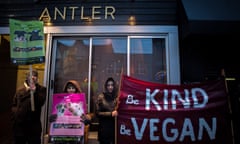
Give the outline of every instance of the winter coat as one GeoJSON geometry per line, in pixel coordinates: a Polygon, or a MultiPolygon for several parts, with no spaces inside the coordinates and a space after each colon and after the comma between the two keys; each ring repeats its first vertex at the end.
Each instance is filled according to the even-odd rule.
{"type": "Polygon", "coordinates": [[[38,84],[36,84],[36,89],[34,93],[34,105],[36,110],[32,111],[31,106],[31,94],[30,90],[25,87],[18,89],[14,97],[13,96],[12,110],[13,130],[15,136],[23,136],[28,135],[37,136],[41,136],[42,129],[41,120],[40,121],[42,107],[44,104],[46,100],[46,88],[38,84]]]}
{"type": "Polygon", "coordinates": [[[115,139],[115,117],[112,116],[112,112],[115,110],[117,103],[117,97],[116,86],[115,89],[112,93],[107,92],[107,84],[108,80],[107,80],[105,84],[105,90],[106,92],[104,92],[98,96],[96,103],[96,106],[95,113],[99,121],[98,132],[98,140],[103,143],[110,143],[110,142],[114,143],[115,139]]]}

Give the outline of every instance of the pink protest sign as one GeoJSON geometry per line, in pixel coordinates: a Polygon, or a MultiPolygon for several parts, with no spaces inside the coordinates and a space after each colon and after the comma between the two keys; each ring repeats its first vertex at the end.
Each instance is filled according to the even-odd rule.
{"type": "Polygon", "coordinates": [[[51,123],[50,131],[50,135],[55,136],[82,136],[84,133],[84,123],[81,122],[81,118],[80,117],[81,115],[86,113],[86,105],[85,94],[83,93],[76,93],[72,94],[64,93],[60,93],[56,94],[53,94],[52,114],[57,114],[57,118],[56,121],[51,123]]]}

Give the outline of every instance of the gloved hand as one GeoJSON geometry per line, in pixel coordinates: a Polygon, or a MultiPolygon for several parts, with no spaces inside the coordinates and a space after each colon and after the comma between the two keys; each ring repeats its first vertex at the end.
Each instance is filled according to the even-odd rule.
{"type": "Polygon", "coordinates": [[[51,114],[49,118],[49,122],[51,122],[51,123],[56,121],[57,117],[57,114],[51,114]]]}
{"type": "Polygon", "coordinates": [[[86,125],[91,124],[91,119],[90,115],[86,114],[87,115],[83,114],[79,117],[81,117],[81,122],[82,122],[86,125]]]}

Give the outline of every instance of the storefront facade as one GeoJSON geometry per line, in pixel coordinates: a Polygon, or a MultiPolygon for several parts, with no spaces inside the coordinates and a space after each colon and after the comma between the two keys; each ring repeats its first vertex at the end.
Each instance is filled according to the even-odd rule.
{"type": "MultiPolygon", "coordinates": [[[[239,132],[238,116],[239,108],[239,96],[236,95],[239,76],[239,65],[235,62],[238,55],[237,48],[239,45],[239,19],[232,11],[238,5],[231,2],[225,4],[221,3],[217,8],[224,6],[227,10],[223,9],[215,11],[209,7],[205,10],[206,3],[214,5],[214,1],[198,1],[197,6],[190,1],[184,0],[180,1],[174,0],[158,0],[154,1],[144,0],[106,0],[102,1],[98,0],[72,0],[68,1],[54,0],[26,0],[22,1],[14,0],[1,1],[0,19],[1,49],[0,55],[4,57],[6,61],[10,58],[4,56],[9,54],[7,45],[9,45],[9,18],[26,21],[31,20],[44,21],[44,29],[46,49],[46,62],[43,64],[33,66],[40,71],[40,83],[48,87],[48,101],[45,106],[42,120],[44,124],[44,133],[47,133],[48,125],[47,118],[51,112],[52,94],[61,92],[63,87],[64,82],[70,79],[75,79],[80,83],[83,91],[87,96],[88,112],[94,112],[94,101],[96,97],[103,89],[103,84],[106,78],[110,76],[116,79],[119,84],[121,73],[143,80],[160,83],[175,84],[197,82],[212,79],[217,79],[220,75],[220,70],[224,68],[226,70],[227,76],[235,79],[229,82],[229,87],[234,83],[232,88],[229,88],[231,98],[233,114],[234,126],[235,133],[239,132]],[[222,15],[215,14],[227,11],[229,15],[227,21],[221,18],[222,15]],[[205,18],[202,12],[206,11],[205,18]],[[195,12],[200,11],[201,16],[195,12]],[[219,47],[226,47],[227,49],[222,49],[219,47]],[[236,6],[232,8],[229,6],[236,6]]],[[[24,72],[28,70],[28,66],[21,66],[15,67],[6,62],[0,65],[2,70],[1,75],[7,74],[12,80],[16,79],[16,87],[11,85],[11,89],[16,89],[22,82],[24,72]]],[[[10,104],[10,98],[4,98],[2,105],[8,110],[7,100],[10,104]]],[[[9,92],[2,95],[14,95],[9,86],[9,92]]],[[[236,142],[240,139],[235,136],[236,142]]]]}
{"type": "MultiPolygon", "coordinates": [[[[180,67],[178,39],[178,32],[176,8],[178,3],[175,0],[171,1],[155,1],[151,2],[147,1],[99,1],[95,0],[89,1],[78,1],[64,2],[43,0],[35,3],[33,2],[24,3],[18,2],[10,4],[6,4],[6,11],[3,17],[1,17],[0,32],[3,37],[9,36],[8,18],[20,20],[39,20],[44,22],[44,30],[46,45],[46,60],[44,64],[35,66],[41,73],[43,80],[40,82],[48,88],[48,100],[45,107],[42,119],[44,126],[44,133],[47,133],[48,127],[48,117],[51,112],[52,98],[52,93],[61,93],[64,83],[70,79],[75,79],[81,84],[81,88],[86,95],[89,113],[94,112],[94,102],[97,95],[103,91],[103,84],[107,77],[113,77],[119,83],[121,74],[128,75],[143,80],[160,83],[173,84],[180,84],[180,67]]],[[[18,71],[24,71],[29,68],[25,66],[18,68],[18,71]]],[[[18,72],[18,78],[22,74],[18,72]]]]}

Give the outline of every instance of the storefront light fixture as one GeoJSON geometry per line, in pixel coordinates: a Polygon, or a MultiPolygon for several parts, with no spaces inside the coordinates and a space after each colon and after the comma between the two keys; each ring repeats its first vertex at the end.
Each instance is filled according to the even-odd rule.
{"type": "Polygon", "coordinates": [[[128,20],[129,25],[136,25],[136,20],[135,16],[130,16],[128,20]]]}
{"type": "Polygon", "coordinates": [[[86,18],[88,19],[84,19],[84,20],[87,25],[91,25],[93,23],[93,19],[90,17],[86,18]]]}
{"type": "Polygon", "coordinates": [[[52,25],[51,20],[51,18],[49,17],[43,17],[42,20],[43,21],[45,25],[49,26],[52,25]]]}

